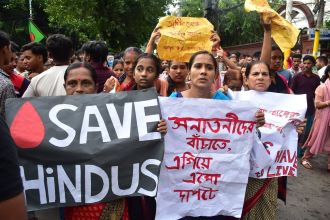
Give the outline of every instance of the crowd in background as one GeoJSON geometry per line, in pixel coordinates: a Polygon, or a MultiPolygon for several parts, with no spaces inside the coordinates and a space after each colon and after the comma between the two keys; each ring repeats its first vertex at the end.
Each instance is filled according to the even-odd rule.
{"type": "MultiPolygon", "coordinates": [[[[307,94],[307,101],[306,124],[305,129],[297,128],[299,135],[298,153],[305,168],[309,169],[313,167],[309,159],[320,152],[330,153],[330,65],[328,65],[328,57],[322,55],[316,58],[310,55],[303,55],[299,49],[292,50],[291,56],[287,58],[288,68],[284,69],[284,53],[271,41],[270,24],[264,23],[264,39],[263,46],[259,52],[253,54],[227,53],[220,47],[220,37],[213,31],[211,39],[213,46],[212,52],[202,51],[197,52],[193,55],[188,63],[172,60],[160,60],[154,53],[156,39],[161,36],[157,29],[152,33],[145,52],[136,47],[130,47],[116,54],[109,54],[106,43],[99,41],[86,42],[78,51],[74,52],[72,42],[69,38],[61,34],[55,34],[48,37],[45,43],[29,43],[20,47],[10,40],[9,35],[0,31],[0,111],[1,117],[5,117],[5,102],[8,98],[75,95],[97,93],[110,93],[143,89],[155,87],[160,96],[219,99],[224,100],[230,100],[230,91],[256,90],[262,92],[272,92],[290,94],[307,94]]],[[[66,208],[61,210],[47,210],[43,213],[30,213],[28,218],[53,219],[52,215],[59,219],[79,219],[94,212],[95,216],[86,219],[107,219],[115,211],[118,215],[116,219],[153,219],[155,214],[155,202],[153,198],[145,197],[136,197],[128,199],[122,199],[111,202],[66,208]]],[[[0,155],[0,219],[24,219],[24,201],[22,185],[20,181],[15,150],[8,146],[14,146],[4,120],[1,118],[1,140],[6,140],[6,146],[1,142],[0,155]]],[[[277,198],[278,192],[283,192],[280,187],[285,188],[285,178],[274,178],[263,180],[249,178],[246,201],[261,193],[261,197],[249,209],[245,203],[242,219],[277,219],[277,198]],[[265,184],[267,189],[260,192],[265,184]]],[[[166,124],[164,120],[159,122],[158,131],[166,133],[166,124]]],[[[256,116],[262,126],[263,116],[257,113],[256,116]]],[[[212,219],[233,219],[223,216],[217,216],[212,219]]],[[[330,156],[328,157],[328,171],[330,171],[330,156]]]]}

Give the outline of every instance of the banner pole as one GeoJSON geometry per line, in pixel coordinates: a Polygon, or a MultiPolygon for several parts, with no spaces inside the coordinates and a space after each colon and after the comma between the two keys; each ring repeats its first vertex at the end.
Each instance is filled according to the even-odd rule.
{"type": "MultiPolygon", "coordinates": [[[[292,22],[292,18],[291,13],[292,15],[292,9],[293,1],[291,0],[287,0],[286,9],[286,17],[285,15],[287,22],[288,20],[291,24],[292,22]]],[[[291,54],[291,49],[286,50],[288,51],[283,51],[284,55],[284,59],[283,66],[284,69],[288,69],[289,67],[289,65],[288,60],[291,54]]]]}
{"type": "Polygon", "coordinates": [[[30,17],[29,17],[32,21],[32,0],[29,0],[29,7],[30,17]]]}

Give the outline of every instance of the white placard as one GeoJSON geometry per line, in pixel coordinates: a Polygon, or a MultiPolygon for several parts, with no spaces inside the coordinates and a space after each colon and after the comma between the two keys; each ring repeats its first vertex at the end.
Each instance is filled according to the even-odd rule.
{"type": "Polygon", "coordinates": [[[157,204],[156,219],[178,219],[185,216],[206,216],[225,215],[239,218],[241,215],[250,167],[249,159],[252,147],[257,135],[255,129],[255,114],[258,109],[249,102],[241,101],[225,101],[205,99],[160,98],[160,102],[163,118],[167,120],[168,133],[165,137],[165,154],[161,169],[156,200],[157,204]]]}
{"type": "Polygon", "coordinates": [[[298,135],[296,131],[295,123],[298,123],[304,119],[307,108],[307,104],[306,95],[301,95],[285,94],[265,92],[247,91],[242,92],[234,92],[232,97],[236,100],[253,101],[264,113],[266,122],[264,126],[259,128],[261,135],[261,140],[266,148],[269,155],[272,161],[271,165],[265,168],[255,166],[251,166],[250,176],[257,178],[269,178],[283,176],[297,176],[297,149],[298,135]]]}

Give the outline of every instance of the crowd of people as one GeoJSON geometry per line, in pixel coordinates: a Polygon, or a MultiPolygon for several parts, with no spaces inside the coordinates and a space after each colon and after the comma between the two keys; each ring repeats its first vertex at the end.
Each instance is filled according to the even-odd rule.
{"type": "MultiPolygon", "coordinates": [[[[300,51],[296,51],[288,58],[289,68],[283,69],[284,54],[278,47],[272,46],[270,22],[263,22],[264,34],[263,45],[260,51],[252,55],[227,54],[220,46],[220,37],[213,31],[210,40],[213,44],[212,52],[200,51],[194,53],[188,63],[172,60],[161,60],[153,53],[160,34],[159,29],[155,29],[151,35],[145,52],[135,46],[115,55],[112,67],[107,66],[108,48],[103,41],[91,41],[84,44],[78,52],[74,53],[72,41],[62,34],[55,34],[48,37],[45,44],[39,43],[29,43],[19,48],[5,32],[0,32],[0,125],[1,132],[0,157],[0,219],[27,219],[22,183],[20,178],[15,147],[5,122],[5,101],[9,98],[74,95],[100,93],[112,93],[144,89],[155,87],[160,96],[230,100],[229,90],[236,91],[254,90],[261,92],[271,92],[289,94],[307,94],[307,103],[306,124],[302,123],[296,127],[299,137],[298,150],[302,165],[308,169],[313,168],[309,158],[321,152],[328,152],[328,171],[330,171],[330,70],[327,57],[320,55],[317,59],[309,55],[302,55],[300,51]]],[[[51,210],[37,211],[28,215],[32,219],[60,219],[71,220],[83,218],[90,219],[155,219],[155,199],[147,197],[133,197],[114,201],[107,203],[102,203],[51,210]],[[91,212],[95,213],[94,217],[85,218],[91,212]]],[[[249,178],[243,211],[241,219],[277,219],[277,199],[279,194],[283,200],[285,196],[286,178],[255,179],[249,178]]],[[[256,112],[257,127],[265,124],[263,112],[256,112]]],[[[160,120],[157,130],[162,133],[166,133],[166,120],[160,120]]],[[[234,219],[226,216],[215,216],[206,219],[234,219]]],[[[184,217],[189,220],[194,217],[184,217]]]]}

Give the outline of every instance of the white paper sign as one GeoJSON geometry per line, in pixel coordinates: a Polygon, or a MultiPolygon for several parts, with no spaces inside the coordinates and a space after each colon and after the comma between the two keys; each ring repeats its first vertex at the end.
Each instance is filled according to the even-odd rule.
{"type": "Polygon", "coordinates": [[[160,102],[163,118],[167,120],[168,133],[165,137],[165,153],[159,178],[158,193],[156,199],[157,204],[156,219],[178,219],[185,216],[208,216],[225,215],[239,218],[241,215],[250,167],[249,161],[251,149],[256,136],[255,125],[255,114],[258,109],[249,102],[239,101],[225,101],[205,99],[160,98],[160,102]]]}
{"type": "Polygon", "coordinates": [[[264,113],[266,122],[264,126],[259,128],[261,135],[261,140],[266,147],[266,149],[273,163],[269,167],[263,168],[255,166],[251,166],[250,176],[257,178],[269,178],[283,176],[297,176],[297,148],[298,136],[294,124],[298,123],[304,119],[307,106],[306,95],[296,95],[265,92],[247,91],[242,92],[234,92],[233,97],[236,100],[253,101],[264,113]]]}

